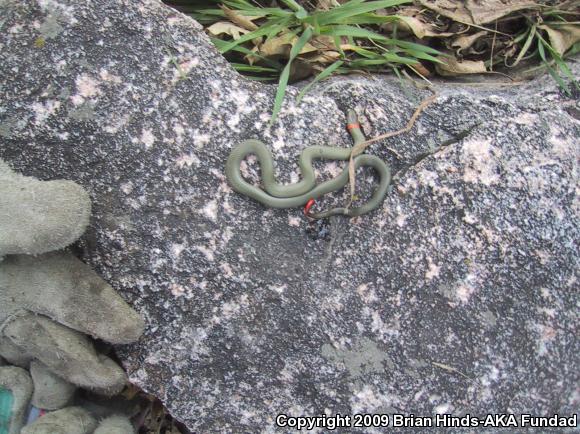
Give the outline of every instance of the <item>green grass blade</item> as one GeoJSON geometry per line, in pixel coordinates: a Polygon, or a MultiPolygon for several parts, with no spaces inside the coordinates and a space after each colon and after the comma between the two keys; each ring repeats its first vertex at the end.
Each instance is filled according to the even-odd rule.
{"type": "Polygon", "coordinates": [[[383,16],[371,13],[367,13],[363,14],[357,15],[344,20],[341,24],[356,25],[363,25],[382,24],[396,21],[399,19],[395,16],[383,16]]]}
{"type": "Polygon", "coordinates": [[[511,66],[516,66],[522,59],[529,49],[536,33],[536,29],[537,25],[535,24],[534,23],[530,30],[527,38],[519,53],[514,62],[511,66]]]}
{"type": "Polygon", "coordinates": [[[364,38],[382,41],[388,41],[389,39],[384,36],[374,32],[364,29],[352,26],[344,25],[337,25],[335,26],[325,26],[320,28],[320,34],[324,35],[333,36],[344,36],[358,38],[364,38]]]}
{"type": "Polygon", "coordinates": [[[414,50],[418,52],[421,52],[429,54],[441,56],[442,54],[441,52],[435,49],[428,46],[416,43],[409,42],[396,39],[389,39],[389,43],[400,47],[406,50],[414,50]]]}
{"type": "Polygon", "coordinates": [[[279,82],[274,102],[274,105],[271,118],[268,125],[272,125],[275,121],[281,108],[289,78],[291,65],[293,61],[307,43],[312,38],[313,32],[310,27],[304,31],[295,44],[291,48],[288,61],[280,76],[279,82]]]}
{"type": "Polygon", "coordinates": [[[430,62],[443,64],[444,62],[437,58],[429,54],[422,52],[414,50],[403,50],[407,55],[412,56],[418,59],[421,59],[430,61],[430,62]]]}
{"type": "Polygon", "coordinates": [[[340,37],[335,35],[333,38],[334,43],[337,50],[344,59],[345,55],[345,54],[342,48],[341,47],[341,42],[340,37]]]}
{"type": "Polygon", "coordinates": [[[351,51],[353,51],[358,54],[363,56],[364,57],[374,59],[380,57],[376,52],[360,47],[353,46],[352,48],[351,46],[351,51]]]}
{"type": "Polygon", "coordinates": [[[350,62],[348,66],[355,68],[367,66],[371,66],[382,65],[389,63],[389,62],[386,58],[382,57],[383,58],[369,59],[358,59],[350,62]]]}
{"type": "Polygon", "coordinates": [[[571,93],[566,84],[560,76],[551,66],[546,57],[545,48],[551,49],[551,46],[545,41],[536,29],[536,35],[538,39],[538,50],[539,54],[547,69],[549,73],[559,86],[562,90],[567,96],[571,96],[571,93]]]}
{"type": "Polygon", "coordinates": [[[577,42],[566,52],[564,56],[567,57],[572,56],[580,52],[580,42],[577,42]]]}
{"type": "Polygon", "coordinates": [[[205,15],[212,15],[224,17],[225,16],[224,12],[220,9],[216,9],[212,8],[213,9],[193,9],[193,12],[205,15]]]}
{"type": "Polygon", "coordinates": [[[552,77],[557,83],[562,90],[567,96],[571,97],[572,95],[566,84],[560,76],[550,65],[546,63],[547,68],[549,73],[552,77]]]}
{"type": "Polygon", "coordinates": [[[305,12],[304,8],[294,0],[282,0],[280,1],[289,7],[289,8],[295,12],[303,11],[305,12]]]}
{"type": "Polygon", "coordinates": [[[321,11],[313,14],[304,21],[308,22],[312,19],[316,18],[321,26],[325,25],[342,23],[345,19],[368,12],[372,12],[378,9],[386,8],[406,3],[410,3],[412,0],[381,0],[379,1],[347,3],[327,11],[321,11]]]}
{"type": "Polygon", "coordinates": [[[270,77],[256,76],[248,75],[244,74],[243,77],[247,78],[254,81],[274,81],[278,78],[274,77],[270,77]]]}
{"type": "Polygon", "coordinates": [[[326,68],[322,71],[307,85],[302,89],[296,99],[296,103],[299,104],[304,96],[310,89],[313,85],[329,76],[339,68],[345,62],[340,60],[335,62],[326,68]]]}
{"type": "Polygon", "coordinates": [[[274,73],[278,72],[278,70],[274,68],[264,67],[255,65],[251,65],[240,63],[231,63],[231,64],[237,71],[246,72],[274,72],[274,73]]]}
{"type": "Polygon", "coordinates": [[[536,30],[536,35],[540,36],[539,37],[538,46],[538,51],[541,58],[546,64],[547,62],[547,60],[545,55],[544,44],[542,39],[538,32],[536,30]]]}
{"type": "Polygon", "coordinates": [[[343,7],[351,6],[360,4],[365,2],[367,0],[351,0],[347,2],[342,4],[343,7]]]}
{"type": "Polygon", "coordinates": [[[415,64],[419,63],[417,59],[407,57],[403,57],[393,53],[384,53],[383,56],[386,59],[390,62],[404,64],[413,65],[417,65],[415,64]]]}
{"type": "Polygon", "coordinates": [[[576,78],[573,74],[564,60],[559,56],[554,56],[554,59],[556,63],[562,72],[573,84],[577,89],[580,89],[580,86],[576,78]]]}

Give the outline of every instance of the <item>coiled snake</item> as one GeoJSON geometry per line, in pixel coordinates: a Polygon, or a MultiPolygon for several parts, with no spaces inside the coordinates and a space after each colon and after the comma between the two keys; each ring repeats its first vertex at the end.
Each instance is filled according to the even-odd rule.
{"type": "MultiPolygon", "coordinates": [[[[377,208],[381,203],[386,193],[391,180],[391,173],[389,167],[382,160],[375,156],[362,154],[354,158],[355,169],[364,166],[370,166],[376,170],[380,178],[379,183],[369,200],[363,205],[356,207],[339,207],[317,213],[311,213],[309,209],[314,200],[325,194],[338,190],[346,185],[349,181],[348,165],[340,175],[330,180],[316,184],[315,175],[311,162],[315,159],[349,160],[352,149],[326,146],[311,146],[304,149],[300,155],[298,163],[302,174],[302,180],[294,184],[284,185],[276,182],[272,155],[263,142],[256,140],[246,140],[233,149],[228,158],[225,171],[227,179],[233,189],[237,192],[250,197],[266,206],[276,208],[289,208],[310,204],[304,209],[307,216],[316,219],[328,217],[334,215],[357,216],[367,213],[377,208]],[[245,181],[240,172],[240,164],[248,154],[255,154],[259,160],[264,189],[263,190],[245,181]]],[[[349,110],[347,118],[349,131],[355,144],[364,142],[365,138],[360,128],[355,111],[349,110]]]]}

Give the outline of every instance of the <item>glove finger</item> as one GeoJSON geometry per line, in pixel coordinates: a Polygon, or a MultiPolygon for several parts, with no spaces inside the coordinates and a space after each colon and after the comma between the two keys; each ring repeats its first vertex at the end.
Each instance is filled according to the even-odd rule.
{"type": "Polygon", "coordinates": [[[41,361],[49,369],[57,375],[72,383],[85,388],[94,389],[102,393],[111,394],[119,392],[126,383],[126,376],[124,372],[117,364],[107,357],[97,354],[90,340],[84,335],[55,322],[43,316],[30,313],[25,313],[7,320],[3,330],[4,336],[8,338],[23,351],[28,355],[41,361]]]}
{"type": "Polygon", "coordinates": [[[8,426],[8,434],[19,434],[25,418],[33,388],[32,381],[27,371],[21,368],[10,366],[1,366],[0,370],[0,428],[8,426]],[[1,393],[3,388],[7,392],[1,393]],[[5,416],[7,420],[3,420],[5,416]]]}
{"type": "Polygon", "coordinates": [[[111,416],[103,420],[93,434],[134,434],[135,430],[129,419],[123,416],[111,416]]]}
{"type": "Polygon", "coordinates": [[[71,328],[112,343],[130,343],[138,339],[144,329],[144,323],[140,316],[102,279],[88,266],[69,253],[65,252],[43,254],[37,257],[18,255],[10,256],[0,263],[0,287],[7,287],[19,303],[29,310],[43,314],[71,328]]]}
{"type": "Polygon", "coordinates": [[[37,408],[49,410],[56,410],[65,407],[70,401],[76,389],[76,386],[58,376],[51,371],[42,363],[35,359],[30,365],[30,372],[34,386],[34,390],[31,403],[37,408]]]}
{"type": "Polygon", "coordinates": [[[11,254],[38,254],[63,248],[76,240],[84,231],[89,222],[91,207],[90,199],[86,191],[79,185],[71,181],[62,180],[48,181],[42,181],[15,173],[4,163],[0,167],[0,210],[0,256],[11,254]]]}
{"type": "Polygon", "coordinates": [[[89,412],[80,407],[68,407],[57,411],[48,413],[38,419],[33,423],[25,427],[21,432],[23,434],[89,434],[93,432],[97,425],[95,418],[91,416],[89,412]]]}
{"type": "Polygon", "coordinates": [[[14,344],[8,339],[0,335],[0,354],[9,364],[14,365],[25,368],[28,368],[32,359],[32,358],[22,351],[19,347],[14,344]]]}

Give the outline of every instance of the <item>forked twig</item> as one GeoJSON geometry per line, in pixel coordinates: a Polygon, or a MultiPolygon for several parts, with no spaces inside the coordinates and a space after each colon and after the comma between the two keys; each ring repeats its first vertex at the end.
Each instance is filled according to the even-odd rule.
{"type": "Polygon", "coordinates": [[[433,94],[422,101],[416,109],[405,127],[396,131],[386,133],[360,143],[352,147],[349,163],[350,196],[350,199],[347,208],[351,205],[354,199],[356,182],[355,184],[355,169],[354,158],[363,153],[368,146],[372,143],[408,132],[412,129],[417,119],[423,110],[429,105],[435,101],[438,95],[434,90],[432,90],[433,94]]]}

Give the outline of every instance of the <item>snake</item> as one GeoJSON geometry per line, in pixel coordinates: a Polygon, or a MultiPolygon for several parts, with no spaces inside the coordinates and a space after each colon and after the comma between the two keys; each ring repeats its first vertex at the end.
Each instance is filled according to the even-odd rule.
{"type": "MultiPolygon", "coordinates": [[[[305,214],[312,219],[319,219],[337,215],[342,215],[352,217],[359,216],[374,210],[381,204],[386,194],[391,181],[391,172],[389,166],[381,159],[373,155],[361,154],[354,158],[355,169],[364,166],[368,166],[374,169],[379,175],[379,183],[372,195],[366,203],[356,207],[337,207],[319,213],[310,212],[310,208],[316,199],[328,193],[336,191],[344,187],[349,181],[348,164],[339,175],[332,179],[316,184],[315,173],[312,164],[314,159],[343,160],[350,160],[351,148],[318,145],[305,148],[299,156],[298,164],[301,170],[302,179],[296,183],[288,185],[280,184],[276,180],[272,155],[264,143],[255,139],[250,139],[242,142],[232,150],[227,160],[225,170],[226,177],[232,189],[261,203],[267,207],[278,208],[290,208],[306,205],[305,214]],[[249,183],[243,178],[240,168],[241,163],[247,156],[252,154],[256,155],[261,169],[263,189],[249,183]]],[[[347,116],[347,126],[355,145],[365,141],[365,137],[362,131],[356,114],[353,110],[349,110],[347,116]]]]}

